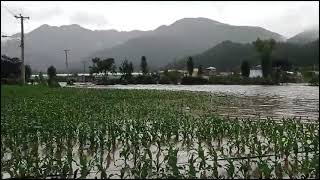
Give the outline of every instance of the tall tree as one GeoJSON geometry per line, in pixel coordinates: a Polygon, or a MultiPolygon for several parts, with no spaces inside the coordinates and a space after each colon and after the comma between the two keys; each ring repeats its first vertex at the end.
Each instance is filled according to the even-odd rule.
{"type": "Polygon", "coordinates": [[[104,73],[104,75],[107,76],[107,73],[112,71],[112,69],[114,64],[114,60],[113,58],[109,58],[101,60],[100,58],[96,57],[92,59],[92,63],[93,65],[89,67],[90,71],[90,74],[97,73],[105,72],[104,73]]]}
{"type": "Polygon", "coordinates": [[[55,80],[56,76],[56,68],[54,66],[50,66],[47,70],[47,73],[49,81],[55,80]]]}
{"type": "Polygon", "coordinates": [[[12,78],[18,80],[20,78],[21,70],[20,68],[21,62],[18,58],[12,58],[5,55],[2,55],[1,58],[1,78],[12,78]]]}
{"type": "Polygon", "coordinates": [[[273,59],[272,63],[272,67],[276,67],[281,69],[283,71],[290,71],[292,68],[292,63],[287,59],[289,58],[275,58],[277,59],[273,59]]]}
{"type": "Polygon", "coordinates": [[[250,73],[250,65],[248,61],[243,61],[241,65],[241,75],[245,77],[249,77],[250,73]]]}
{"type": "Polygon", "coordinates": [[[198,76],[202,76],[203,72],[203,70],[202,65],[199,65],[198,68],[198,76]]]}
{"type": "Polygon", "coordinates": [[[131,75],[132,74],[134,69],[133,66],[132,62],[130,62],[129,65],[128,69],[128,73],[131,75]]]}
{"type": "Polygon", "coordinates": [[[116,65],[114,63],[111,68],[111,72],[112,74],[116,74],[117,73],[116,70],[116,65]]]}
{"type": "Polygon", "coordinates": [[[190,56],[187,61],[187,69],[190,76],[192,76],[193,72],[194,65],[193,62],[192,57],[190,56]]]}
{"type": "Polygon", "coordinates": [[[165,69],[164,71],[164,75],[167,76],[169,75],[168,69],[165,69]]]}
{"type": "Polygon", "coordinates": [[[41,72],[39,72],[39,80],[41,84],[44,80],[43,73],[41,72]]]}
{"type": "Polygon", "coordinates": [[[111,69],[114,63],[114,59],[112,58],[109,58],[102,60],[101,63],[98,63],[98,69],[99,69],[104,72],[105,76],[107,76],[107,72],[109,72],[113,69],[111,69]]]}
{"type": "Polygon", "coordinates": [[[30,65],[25,65],[25,80],[28,81],[30,80],[32,72],[31,67],[30,65]]]}
{"type": "Polygon", "coordinates": [[[142,56],[141,59],[141,65],[140,63],[142,73],[144,74],[142,75],[146,75],[148,72],[147,61],[145,56],[142,56]]]}
{"type": "Polygon", "coordinates": [[[90,74],[97,73],[101,72],[100,71],[99,67],[98,69],[98,64],[100,64],[101,60],[100,58],[96,57],[92,59],[92,66],[89,66],[89,70],[90,74]]]}
{"type": "Polygon", "coordinates": [[[271,54],[275,47],[276,41],[272,39],[268,40],[261,40],[258,38],[253,44],[258,53],[259,53],[261,60],[262,69],[263,77],[265,77],[265,78],[271,75],[272,64],[271,61],[271,54]]]}
{"type": "Polygon", "coordinates": [[[127,80],[131,78],[133,70],[133,64],[130,62],[129,64],[128,60],[124,60],[119,68],[119,71],[123,74],[122,77],[123,78],[127,80]]]}

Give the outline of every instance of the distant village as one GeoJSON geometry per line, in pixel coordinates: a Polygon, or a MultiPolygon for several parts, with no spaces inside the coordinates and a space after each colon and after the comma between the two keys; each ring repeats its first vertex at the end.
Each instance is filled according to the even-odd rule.
{"type": "MultiPolygon", "coordinates": [[[[95,73],[91,74],[87,73],[69,74],[64,73],[62,74],[57,74],[58,77],[67,77],[71,78],[77,82],[88,82],[92,81],[93,78],[100,78],[104,76],[106,74],[102,73],[95,73]]],[[[203,78],[208,79],[213,76],[227,76],[234,75],[235,72],[230,72],[218,71],[216,67],[211,66],[205,68],[202,75],[203,78]]],[[[250,73],[249,78],[254,78],[263,77],[262,71],[262,67],[261,65],[257,65],[250,69],[250,73]]],[[[120,79],[123,74],[118,72],[113,73],[109,72],[108,73],[108,78],[111,79],[120,79]]],[[[168,72],[178,72],[184,75],[185,76],[189,75],[187,70],[177,70],[169,69],[168,72]]],[[[295,72],[297,73],[290,71],[286,71],[285,73],[289,75],[291,75],[302,76],[300,72],[295,72]]],[[[198,68],[194,68],[193,71],[192,77],[197,77],[198,75],[198,68]]],[[[134,72],[133,71],[132,76],[136,76],[144,74],[141,72],[134,72]]],[[[30,79],[34,79],[39,78],[39,75],[32,75],[30,79]]],[[[319,71],[309,71],[317,75],[319,74],[319,71]]],[[[43,78],[47,79],[47,74],[43,74],[43,78]]],[[[164,73],[164,71],[159,71],[160,75],[164,73]]],[[[241,71],[237,74],[241,75],[241,71]]]]}

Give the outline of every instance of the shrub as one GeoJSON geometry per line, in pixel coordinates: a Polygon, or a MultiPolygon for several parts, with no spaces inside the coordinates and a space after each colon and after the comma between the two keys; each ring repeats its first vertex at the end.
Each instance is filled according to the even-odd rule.
{"type": "Polygon", "coordinates": [[[208,82],[208,80],[201,77],[193,77],[189,76],[187,77],[183,77],[181,81],[181,84],[186,85],[198,85],[207,84],[208,82]]]}
{"type": "Polygon", "coordinates": [[[279,84],[270,77],[266,78],[256,77],[258,78],[253,78],[243,77],[236,75],[231,75],[229,76],[214,76],[210,77],[208,83],[211,84],[215,84],[234,85],[253,85],[251,84],[258,85],[272,85],[279,84]]]}
{"type": "Polygon", "coordinates": [[[140,75],[135,78],[137,84],[156,84],[156,79],[153,77],[149,75],[140,75]]]}
{"type": "Polygon", "coordinates": [[[161,76],[160,77],[159,83],[162,84],[178,84],[178,82],[181,78],[182,74],[180,72],[176,71],[173,71],[169,72],[167,71],[161,76]]]}
{"type": "Polygon", "coordinates": [[[61,76],[57,76],[55,77],[58,82],[68,82],[68,81],[67,77],[61,76]]]}
{"type": "Polygon", "coordinates": [[[120,84],[121,83],[119,79],[111,79],[104,77],[102,79],[98,80],[97,85],[111,85],[120,84]]]}
{"type": "Polygon", "coordinates": [[[67,85],[74,85],[74,82],[76,82],[72,79],[67,81],[67,85]]]}
{"type": "Polygon", "coordinates": [[[124,79],[120,81],[120,84],[123,85],[127,85],[128,83],[129,82],[125,79],[124,79]]]}
{"type": "Polygon", "coordinates": [[[16,85],[20,83],[19,79],[17,78],[2,78],[1,80],[1,84],[16,85]]]}
{"type": "Polygon", "coordinates": [[[48,86],[53,88],[57,88],[61,86],[59,84],[56,80],[50,79],[52,80],[48,80],[48,86]]]}
{"type": "Polygon", "coordinates": [[[159,82],[159,84],[171,84],[169,77],[165,76],[161,76],[159,82]]]}
{"type": "Polygon", "coordinates": [[[314,75],[310,81],[309,80],[309,84],[315,86],[319,86],[319,75],[314,75]]]}

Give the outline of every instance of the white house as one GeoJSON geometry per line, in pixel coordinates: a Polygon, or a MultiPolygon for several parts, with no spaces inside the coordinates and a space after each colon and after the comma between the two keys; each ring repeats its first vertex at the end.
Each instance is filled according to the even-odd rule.
{"type": "Polygon", "coordinates": [[[205,69],[205,71],[206,69],[205,74],[210,76],[216,74],[216,68],[214,67],[209,67],[205,69]]]}
{"type": "Polygon", "coordinates": [[[250,69],[250,73],[249,76],[250,78],[263,77],[262,70],[262,69],[261,65],[257,65],[257,66],[254,67],[256,68],[250,69]]]}

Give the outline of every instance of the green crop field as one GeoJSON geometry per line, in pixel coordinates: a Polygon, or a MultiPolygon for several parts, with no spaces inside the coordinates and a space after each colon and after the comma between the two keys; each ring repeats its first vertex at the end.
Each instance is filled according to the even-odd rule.
{"type": "Polygon", "coordinates": [[[24,178],[28,177],[47,178],[177,178],[319,178],[319,121],[306,122],[299,119],[285,119],[278,121],[268,119],[264,120],[256,118],[246,119],[239,118],[233,119],[217,116],[213,110],[218,104],[229,104],[236,103],[232,96],[220,96],[207,93],[180,91],[134,90],[110,90],[59,88],[50,88],[38,86],[1,86],[1,178],[24,178]]]}

